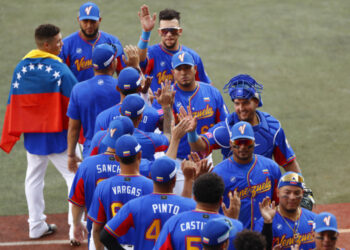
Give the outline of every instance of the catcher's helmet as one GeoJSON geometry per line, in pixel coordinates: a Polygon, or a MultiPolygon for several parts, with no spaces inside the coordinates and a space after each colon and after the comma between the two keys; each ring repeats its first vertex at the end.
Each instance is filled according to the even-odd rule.
{"type": "Polygon", "coordinates": [[[239,74],[231,79],[223,88],[224,92],[225,93],[229,93],[230,96],[232,100],[237,99],[249,99],[253,97],[259,100],[259,104],[258,107],[262,106],[261,92],[263,88],[263,85],[256,82],[250,75],[244,74],[239,74]]]}

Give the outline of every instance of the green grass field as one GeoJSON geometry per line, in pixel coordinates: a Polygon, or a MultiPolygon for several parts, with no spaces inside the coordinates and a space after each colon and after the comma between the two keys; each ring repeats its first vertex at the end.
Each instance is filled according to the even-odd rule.
{"type": "MultiPolygon", "coordinates": [[[[96,1],[101,10],[103,19],[100,28],[119,37],[123,44],[136,44],[140,34],[140,26],[137,13],[141,4],[147,3],[153,13],[167,7],[181,11],[183,31],[182,43],[196,50],[201,56],[208,73],[217,88],[221,91],[225,83],[236,74],[245,73],[252,75],[256,80],[264,85],[262,110],[270,113],[281,121],[289,141],[295,151],[308,186],[312,187],[317,203],[329,203],[350,202],[350,189],[347,171],[350,165],[347,159],[350,145],[350,106],[348,101],[350,97],[350,75],[347,70],[350,65],[350,37],[349,33],[350,19],[350,2],[343,0],[329,1],[323,0],[313,1],[281,0],[232,1],[228,0],[176,1],[122,1],[96,1]]],[[[0,121],[1,131],[13,70],[19,60],[31,49],[35,47],[33,38],[34,30],[41,23],[52,23],[60,26],[64,37],[78,29],[76,18],[79,7],[84,1],[23,0],[3,1],[0,9],[1,31],[0,50],[1,54],[0,71],[2,78],[0,86],[0,121]]],[[[24,179],[26,168],[25,150],[22,141],[17,144],[9,156],[1,151],[0,204],[0,215],[21,214],[27,213],[24,191],[24,179]]],[[[47,213],[65,212],[66,207],[66,190],[62,179],[51,164],[47,171],[45,193],[47,213]]],[[[227,95],[223,94],[229,109],[233,112],[233,106],[227,95]]],[[[160,40],[154,31],[150,39],[152,44],[160,40]]],[[[219,162],[221,157],[216,153],[214,161],[219,162]]]]}

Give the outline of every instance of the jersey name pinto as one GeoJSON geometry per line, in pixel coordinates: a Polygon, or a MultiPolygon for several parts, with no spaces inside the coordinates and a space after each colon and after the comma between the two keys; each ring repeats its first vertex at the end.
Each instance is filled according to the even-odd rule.
{"type": "Polygon", "coordinates": [[[156,44],[148,47],[148,61],[146,71],[145,73],[150,76],[154,76],[150,87],[153,92],[157,91],[157,89],[161,88],[161,83],[166,80],[170,80],[173,84],[174,82],[172,71],[171,73],[172,67],[171,63],[172,59],[172,56],[176,53],[180,51],[185,51],[191,54],[197,67],[196,80],[208,83],[212,82],[206,73],[201,59],[197,53],[193,50],[185,46],[181,45],[179,50],[175,51],[171,51],[164,49],[160,44],[156,44]]]}
{"type": "MultiPolygon", "coordinates": [[[[164,225],[159,236],[154,249],[177,249],[182,250],[193,248],[202,249],[201,231],[206,223],[211,219],[221,217],[225,217],[220,214],[205,212],[197,211],[188,211],[177,215],[172,216],[164,225]]],[[[242,223],[236,220],[228,218],[232,221],[233,225],[238,231],[238,232],[243,230],[243,226],[242,223]]],[[[229,249],[235,249],[233,242],[234,238],[230,239],[229,249]]]]}
{"type": "Polygon", "coordinates": [[[157,194],[153,193],[131,201],[121,208],[115,217],[114,217],[106,224],[105,229],[113,236],[117,238],[120,236],[125,234],[130,228],[134,228],[136,237],[134,241],[134,250],[143,249],[153,249],[154,245],[165,222],[172,216],[188,210],[194,209],[196,205],[194,201],[191,199],[171,194],[157,194]]]}
{"type": "Polygon", "coordinates": [[[245,228],[252,229],[255,221],[261,217],[258,204],[266,197],[273,199],[277,188],[277,183],[281,175],[280,169],[276,163],[270,159],[259,155],[254,155],[252,162],[246,165],[242,165],[235,162],[232,157],[223,161],[214,168],[213,172],[217,174],[223,178],[225,185],[224,198],[224,202],[227,207],[229,206],[229,198],[228,193],[236,190],[241,200],[241,207],[239,219],[243,224],[245,228]]]}
{"type": "MultiPolygon", "coordinates": [[[[273,231],[273,246],[281,244],[282,248],[290,250],[292,245],[297,244],[301,247],[298,248],[302,250],[311,249],[315,249],[315,244],[313,234],[313,226],[315,215],[313,212],[306,210],[308,209],[301,208],[302,210],[299,221],[293,221],[287,218],[283,218],[277,211],[275,218],[274,216],[272,227],[273,231]],[[293,230],[296,230],[294,235],[293,230]],[[289,226],[285,223],[288,222],[289,226]]],[[[263,223],[263,217],[256,223],[255,230],[258,231],[262,231],[263,223]]]]}
{"type": "MultiPolygon", "coordinates": [[[[143,176],[139,175],[117,175],[101,182],[97,187],[94,194],[93,198],[92,203],[88,212],[88,217],[95,223],[104,224],[117,214],[121,207],[129,201],[135,198],[151,193],[153,190],[153,182],[149,179],[143,176]]],[[[130,230],[126,235],[122,237],[120,243],[123,244],[131,243],[134,236],[134,230],[130,230]]]]}
{"type": "MultiPolygon", "coordinates": [[[[92,51],[94,47],[100,44],[107,43],[116,43],[122,46],[119,40],[115,37],[107,33],[100,31],[97,39],[92,41],[88,41],[83,39],[78,32],[76,32],[63,39],[64,44],[61,51],[60,55],[59,55],[71,70],[78,80],[80,82],[92,78],[94,75],[92,64],[92,51]]],[[[124,67],[124,63],[121,64],[121,55],[118,59],[117,71],[119,71],[124,67]]]]}
{"type": "MultiPolygon", "coordinates": [[[[187,92],[180,89],[176,83],[175,88],[176,91],[174,104],[173,106],[173,110],[176,115],[179,114],[180,107],[183,106],[187,111],[187,107],[190,106],[192,113],[197,119],[197,133],[200,134],[206,133],[208,129],[218,122],[224,120],[228,113],[227,108],[225,104],[221,94],[216,88],[206,84],[197,81],[198,86],[191,95],[187,92]]],[[[180,142],[177,157],[181,159],[185,159],[190,152],[190,147],[187,141],[187,136],[184,136],[180,142]]]]}

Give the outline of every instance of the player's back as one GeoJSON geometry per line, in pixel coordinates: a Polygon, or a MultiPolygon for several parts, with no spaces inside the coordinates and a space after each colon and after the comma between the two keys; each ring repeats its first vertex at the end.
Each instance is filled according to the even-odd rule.
{"type": "Polygon", "coordinates": [[[196,204],[192,199],[186,198],[172,194],[159,194],[153,193],[136,199],[135,199],[127,203],[110,222],[107,223],[106,230],[113,235],[119,235],[124,230],[128,230],[131,225],[130,222],[131,220],[135,229],[135,239],[134,248],[135,250],[142,249],[153,249],[155,243],[159,235],[161,229],[164,224],[169,218],[182,212],[194,209],[196,204]]]}
{"type": "MultiPolygon", "coordinates": [[[[185,250],[191,247],[198,249],[202,249],[201,240],[201,231],[206,223],[211,219],[216,218],[224,216],[223,215],[215,213],[200,211],[193,210],[191,211],[187,211],[172,217],[167,221],[163,227],[161,232],[157,241],[154,249],[181,249],[185,250]]],[[[236,220],[228,218],[232,221],[233,225],[237,228],[238,231],[242,231],[243,227],[242,223],[236,220]]],[[[234,243],[230,243],[229,249],[234,249],[233,244],[234,243]]],[[[233,238],[229,240],[232,242],[233,238]]]]}

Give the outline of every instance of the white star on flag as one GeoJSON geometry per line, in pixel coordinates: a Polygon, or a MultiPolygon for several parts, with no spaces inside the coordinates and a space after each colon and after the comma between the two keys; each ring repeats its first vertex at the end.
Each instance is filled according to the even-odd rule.
{"type": "Polygon", "coordinates": [[[31,62],[29,65],[29,70],[34,70],[35,68],[33,64],[31,62]]]}
{"type": "Polygon", "coordinates": [[[27,71],[27,68],[24,66],[23,65],[21,72],[22,71],[24,75],[27,71]]]}
{"type": "Polygon", "coordinates": [[[13,88],[18,88],[19,87],[19,83],[17,81],[12,84],[13,86],[13,88]]]}
{"type": "Polygon", "coordinates": [[[50,73],[51,69],[52,71],[51,65],[47,66],[46,65],[46,70],[45,71],[49,73],[50,73]]]}
{"type": "Polygon", "coordinates": [[[58,86],[62,85],[61,84],[61,80],[60,78],[57,82],[58,86]]]}
{"type": "Polygon", "coordinates": [[[21,80],[19,79],[21,79],[21,74],[19,73],[17,73],[17,79],[21,80]]]}
{"type": "Polygon", "coordinates": [[[59,77],[60,77],[60,72],[55,71],[53,75],[55,78],[55,79],[59,77]]]}
{"type": "Polygon", "coordinates": [[[38,70],[42,70],[43,66],[45,65],[41,64],[38,64],[38,70]]]}

